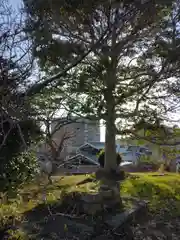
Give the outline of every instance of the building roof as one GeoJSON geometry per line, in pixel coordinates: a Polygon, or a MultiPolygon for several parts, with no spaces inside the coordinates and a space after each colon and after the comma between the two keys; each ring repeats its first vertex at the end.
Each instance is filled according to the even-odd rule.
{"type": "Polygon", "coordinates": [[[71,162],[75,160],[82,160],[84,157],[86,159],[93,164],[100,166],[99,165],[99,164],[96,158],[94,158],[94,156],[90,154],[86,154],[86,155],[80,153],[68,159],[68,162],[71,162]]]}
{"type": "MultiPolygon", "coordinates": [[[[105,143],[103,142],[88,142],[79,147],[79,150],[87,150],[89,148],[93,148],[99,150],[106,148],[105,147],[105,143]]],[[[127,151],[127,147],[121,146],[120,144],[116,144],[116,151],[120,153],[127,151]]]]}
{"type": "MultiPolygon", "coordinates": [[[[72,162],[77,160],[79,161],[83,161],[81,160],[85,159],[89,162],[93,164],[91,165],[95,165],[100,166],[99,161],[98,163],[97,158],[95,159],[93,155],[86,155],[82,154],[78,154],[68,159],[68,162],[72,162]]],[[[132,162],[130,161],[126,161],[124,162],[123,162],[119,165],[121,166],[132,165],[132,162]]]]}

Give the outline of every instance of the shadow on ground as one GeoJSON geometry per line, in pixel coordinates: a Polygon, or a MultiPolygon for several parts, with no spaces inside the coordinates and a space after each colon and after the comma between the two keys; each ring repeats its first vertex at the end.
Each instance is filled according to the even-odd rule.
{"type": "Polygon", "coordinates": [[[56,202],[55,206],[51,206],[51,215],[46,205],[40,205],[35,208],[31,211],[25,213],[27,223],[26,221],[22,225],[23,231],[25,231],[30,239],[34,240],[47,239],[60,239],[64,240],[73,239],[83,240],[94,239],[92,240],[109,239],[144,240],[149,239],[156,240],[160,239],[161,240],[178,240],[180,235],[180,217],[172,218],[174,217],[168,217],[164,215],[153,215],[141,216],[139,220],[132,223],[130,228],[130,222],[126,222],[125,224],[121,225],[121,229],[117,229],[109,228],[105,223],[104,225],[103,219],[94,219],[86,218],[86,216],[81,216],[81,217],[72,219],[58,214],[58,212],[62,212],[62,205],[58,206],[56,202]],[[127,231],[129,235],[127,235],[127,231]]]}
{"type": "MultiPolygon", "coordinates": [[[[27,234],[30,239],[38,239],[36,240],[45,239],[43,240],[50,239],[76,239],[80,240],[97,239],[103,239],[108,236],[108,239],[115,239],[115,235],[112,231],[113,227],[111,227],[104,221],[105,217],[109,213],[100,214],[96,216],[90,216],[84,214],[82,209],[80,200],[81,193],[76,192],[70,193],[65,195],[62,202],[55,202],[51,205],[41,204],[36,207],[30,211],[24,213],[25,218],[24,222],[20,226],[23,231],[27,234]]],[[[123,225],[121,231],[122,236],[121,239],[130,239],[129,237],[123,238],[127,233],[130,233],[129,225],[123,225]]]]}
{"type": "MultiPolygon", "coordinates": [[[[115,228],[110,228],[105,224],[102,216],[91,217],[91,216],[83,215],[81,211],[81,203],[79,200],[81,193],[76,192],[66,193],[66,197],[61,198],[61,200],[57,200],[48,205],[47,204],[40,204],[29,211],[24,212],[24,221],[18,225],[19,229],[26,233],[27,237],[24,239],[41,240],[39,239],[49,240],[53,239],[72,240],[87,240],[94,239],[92,240],[109,239],[124,239],[129,240],[133,239],[142,240],[151,239],[158,240],[156,239],[164,240],[162,239],[174,240],[179,239],[180,233],[180,217],[178,216],[174,217],[174,212],[180,212],[180,203],[179,199],[180,188],[179,181],[172,179],[169,175],[168,179],[163,177],[157,178],[153,176],[143,178],[138,176],[132,176],[122,184],[121,192],[130,196],[137,197],[138,201],[147,197],[150,201],[149,208],[157,207],[154,213],[150,212],[145,218],[144,213],[140,213],[137,220],[130,226],[129,222],[122,225],[120,230],[115,228]],[[130,232],[132,231],[133,235],[126,236],[126,232],[130,232]],[[173,214],[169,214],[172,210],[173,214]],[[68,216],[69,213],[72,216],[68,216]],[[63,213],[66,214],[64,217],[63,213]],[[74,215],[77,217],[72,217],[74,215]]],[[[91,177],[86,179],[82,179],[75,184],[79,185],[83,185],[92,181],[91,177]]],[[[69,188],[71,181],[67,187],[65,181],[64,185],[57,188],[69,188]]],[[[48,190],[51,190],[52,186],[48,186],[48,190]]],[[[131,202],[130,200],[128,207],[130,208],[131,202]]],[[[128,200],[125,201],[127,205],[128,200]]],[[[31,191],[29,193],[31,197],[31,191]]]]}
{"type": "Polygon", "coordinates": [[[51,205],[48,206],[44,204],[39,205],[31,211],[25,213],[25,221],[21,226],[21,227],[27,234],[30,239],[73,239],[73,237],[78,237],[78,239],[86,239],[85,237],[92,233],[93,227],[89,226],[84,223],[86,221],[82,218],[83,219],[71,219],[66,216],[66,217],[58,213],[62,212],[62,206],[58,206],[57,202],[56,204],[49,206],[51,205]]]}

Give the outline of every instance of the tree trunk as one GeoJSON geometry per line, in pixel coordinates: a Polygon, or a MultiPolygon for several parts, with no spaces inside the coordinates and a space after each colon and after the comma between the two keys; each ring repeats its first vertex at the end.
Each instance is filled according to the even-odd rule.
{"type": "Polygon", "coordinates": [[[116,131],[115,122],[116,118],[115,105],[115,99],[114,92],[116,87],[117,79],[116,73],[117,69],[117,58],[115,57],[111,57],[111,60],[107,74],[106,83],[106,90],[104,94],[104,96],[106,103],[106,125],[105,146],[105,171],[109,172],[112,170],[116,170],[117,168],[116,153],[116,131]]]}
{"type": "Polygon", "coordinates": [[[108,92],[106,101],[107,107],[106,129],[105,144],[105,171],[109,172],[109,171],[118,169],[117,168],[116,153],[116,142],[115,137],[116,137],[115,118],[115,108],[114,97],[112,92],[108,92]]]}
{"type": "MultiPolygon", "coordinates": [[[[117,80],[116,71],[117,73],[118,59],[118,55],[112,51],[106,60],[110,63],[109,64],[107,71],[106,86],[107,88],[104,96],[106,101],[106,126],[105,147],[105,171],[110,172],[117,169],[116,152],[116,131],[115,122],[116,118],[115,105],[115,98],[114,93],[116,88],[117,80]]],[[[112,35],[112,39],[111,44],[112,50],[115,48],[116,44],[117,36],[116,29],[116,25],[115,23],[113,28],[112,35]]],[[[117,16],[118,18],[118,10],[116,10],[115,16],[115,20],[117,16]]]]}
{"type": "MultiPolygon", "coordinates": [[[[105,206],[109,209],[119,209],[122,207],[122,203],[120,195],[120,175],[117,170],[116,147],[116,128],[115,124],[116,116],[115,105],[116,107],[115,98],[115,92],[117,81],[117,75],[116,77],[118,62],[118,54],[111,51],[108,56],[103,56],[106,63],[106,67],[107,71],[104,80],[106,87],[104,91],[104,97],[106,104],[106,119],[105,117],[106,125],[105,148],[105,161],[104,168],[99,170],[95,176],[100,180],[100,185],[99,192],[102,198],[102,202],[104,206],[105,206]]],[[[112,34],[112,49],[114,49],[116,45],[116,36],[117,38],[116,30],[116,26],[115,24],[112,34]]],[[[118,10],[115,14],[118,15],[118,10]]]]}
{"type": "Polygon", "coordinates": [[[53,140],[49,138],[47,142],[48,146],[49,145],[51,153],[51,155],[54,161],[56,158],[57,152],[56,148],[53,143],[53,140]]]}
{"type": "Polygon", "coordinates": [[[104,169],[100,169],[98,173],[97,171],[96,177],[100,180],[100,184],[99,193],[101,194],[103,201],[102,201],[105,206],[109,209],[119,209],[122,207],[122,203],[120,195],[120,183],[121,177],[120,172],[117,171],[116,147],[116,131],[115,122],[116,118],[115,107],[115,101],[114,92],[116,80],[116,74],[113,67],[112,68],[110,74],[108,74],[107,84],[107,88],[105,92],[104,96],[106,103],[106,125],[105,148],[105,162],[104,169]],[[108,195],[108,198],[106,199],[105,195],[108,195]]]}

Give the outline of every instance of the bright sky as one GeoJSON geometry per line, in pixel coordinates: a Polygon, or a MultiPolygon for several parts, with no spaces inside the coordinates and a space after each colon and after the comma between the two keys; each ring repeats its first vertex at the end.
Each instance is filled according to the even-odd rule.
{"type": "Polygon", "coordinates": [[[17,8],[22,2],[22,0],[9,0],[10,4],[15,8],[17,8]]]}
{"type": "Polygon", "coordinates": [[[21,0],[9,0],[9,1],[12,5],[16,7],[17,6],[23,1],[21,0]]]}

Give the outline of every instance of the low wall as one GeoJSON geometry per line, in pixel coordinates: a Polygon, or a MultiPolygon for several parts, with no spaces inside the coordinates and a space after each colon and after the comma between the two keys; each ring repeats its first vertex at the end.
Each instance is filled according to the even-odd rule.
{"type": "Polygon", "coordinates": [[[53,175],[60,175],[75,174],[89,174],[93,173],[97,171],[99,167],[97,166],[91,166],[87,165],[89,166],[79,166],[78,168],[74,167],[70,168],[71,169],[67,168],[63,168],[65,167],[58,168],[55,170],[53,175]]]}
{"type": "MultiPolygon", "coordinates": [[[[84,166],[79,166],[77,169],[76,167],[68,168],[60,167],[62,168],[56,168],[53,175],[61,175],[78,174],[90,174],[96,172],[99,168],[99,166],[97,166],[91,165],[93,166],[86,165],[82,165],[84,166]]],[[[139,165],[130,165],[122,166],[121,168],[126,172],[154,172],[158,170],[159,168],[159,166],[158,165],[150,164],[141,164],[139,165]]]]}
{"type": "Polygon", "coordinates": [[[122,169],[126,172],[154,172],[158,170],[159,166],[154,164],[147,164],[143,163],[145,164],[134,165],[130,165],[122,166],[122,169]]]}

